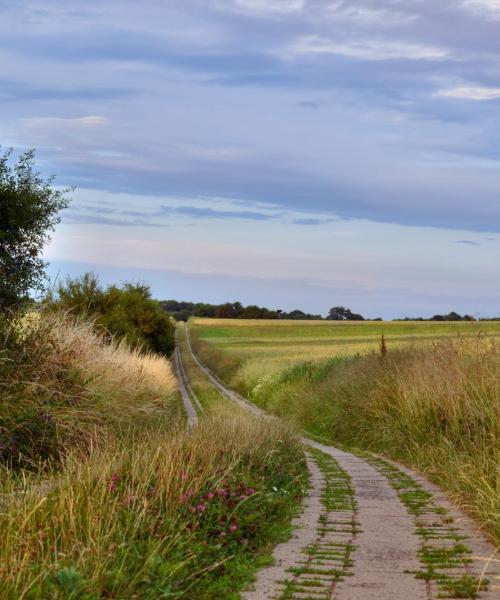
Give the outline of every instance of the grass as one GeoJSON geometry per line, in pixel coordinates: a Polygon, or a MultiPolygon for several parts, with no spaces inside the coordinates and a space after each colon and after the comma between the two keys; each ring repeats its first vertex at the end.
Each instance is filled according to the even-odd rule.
{"type": "Polygon", "coordinates": [[[215,410],[196,427],[185,432],[179,397],[168,359],[131,350],[124,344],[110,344],[88,323],[59,315],[42,314],[4,327],[4,341],[0,367],[2,392],[6,400],[0,410],[0,428],[6,444],[0,465],[0,585],[2,599],[65,599],[136,598],[235,599],[258,566],[269,561],[271,548],[289,534],[289,524],[308,482],[301,443],[287,424],[263,422],[246,415],[215,410]]]}
{"type": "MultiPolygon", "coordinates": [[[[378,350],[382,333],[392,349],[416,345],[427,345],[438,339],[457,336],[476,336],[480,334],[500,336],[500,322],[352,322],[222,319],[209,319],[197,318],[190,321],[191,329],[195,337],[225,351],[218,359],[232,364],[231,383],[246,394],[264,378],[278,373],[287,368],[305,361],[320,362],[336,357],[363,355],[378,350]]],[[[225,373],[230,372],[226,363],[222,368],[225,373]]]]}
{"type": "MultiPolygon", "coordinates": [[[[227,382],[260,406],[283,417],[325,441],[379,452],[417,468],[450,492],[457,501],[480,520],[496,542],[500,542],[500,479],[497,474],[500,461],[500,343],[495,336],[478,334],[478,330],[496,334],[498,325],[494,323],[383,323],[353,324],[303,323],[269,324],[269,329],[262,323],[218,323],[196,320],[192,325],[196,348],[203,360],[227,382]],[[295,362],[297,340],[319,340],[318,331],[324,331],[326,340],[337,333],[349,343],[346,332],[351,328],[355,344],[363,331],[374,336],[376,326],[383,330],[389,352],[383,357],[377,352],[348,356],[337,355],[334,349],[330,358],[320,358],[312,351],[308,360],[295,362]],[[260,366],[254,351],[277,337],[278,330],[282,332],[282,358],[278,358],[272,367],[260,366]],[[426,337],[432,327],[437,338],[432,341],[416,337],[414,341],[400,345],[398,336],[421,330],[426,337]],[[450,335],[450,331],[463,331],[466,327],[474,335],[464,336],[450,335]],[[239,351],[233,352],[240,339],[244,341],[239,351]],[[216,335],[219,326],[223,333],[216,335]]],[[[377,348],[381,339],[373,337],[373,348],[377,348]]]]}

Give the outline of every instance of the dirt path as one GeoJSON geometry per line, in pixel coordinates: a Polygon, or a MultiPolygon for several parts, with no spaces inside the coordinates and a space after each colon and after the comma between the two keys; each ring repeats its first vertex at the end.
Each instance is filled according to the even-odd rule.
{"type": "Polygon", "coordinates": [[[191,401],[191,394],[198,404],[199,403],[190,385],[189,381],[185,372],[180,353],[178,341],[178,330],[176,330],[176,346],[174,354],[174,359],[175,367],[179,389],[188,420],[188,426],[191,427],[197,424],[198,420],[198,415],[191,401]]]}
{"type": "MultiPolygon", "coordinates": [[[[330,458],[336,475],[346,473],[353,498],[353,507],[344,505],[333,510],[328,499],[338,490],[339,476],[331,489],[326,485],[325,474],[319,472],[315,460],[309,458],[312,486],[303,513],[296,523],[297,533],[290,541],[275,548],[275,565],[259,571],[254,591],[241,595],[246,600],[287,599],[384,600],[431,600],[437,597],[500,599],[500,562],[495,557],[495,549],[478,531],[477,527],[471,520],[451,506],[442,492],[402,466],[374,458],[362,457],[304,438],[304,444],[330,458]],[[484,584],[486,577],[489,581],[488,590],[484,584]],[[349,560],[346,564],[346,547],[349,560]],[[317,500],[323,495],[322,503],[317,500]]],[[[226,387],[222,381],[196,357],[191,348],[188,326],[185,337],[188,350],[196,363],[223,396],[259,416],[274,418],[226,387]]]]}

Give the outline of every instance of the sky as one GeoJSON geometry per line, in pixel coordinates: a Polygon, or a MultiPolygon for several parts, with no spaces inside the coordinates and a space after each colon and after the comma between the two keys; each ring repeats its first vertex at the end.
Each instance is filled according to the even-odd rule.
{"type": "Polygon", "coordinates": [[[325,314],[331,306],[342,304],[369,317],[393,318],[456,311],[484,317],[500,315],[500,0],[161,0],[43,0],[0,0],[0,144],[20,152],[34,146],[42,175],[57,174],[56,184],[77,187],[45,254],[52,281],[92,270],[105,282],[132,280],[149,282],[155,297],[214,302],[235,301],[325,314]]]}

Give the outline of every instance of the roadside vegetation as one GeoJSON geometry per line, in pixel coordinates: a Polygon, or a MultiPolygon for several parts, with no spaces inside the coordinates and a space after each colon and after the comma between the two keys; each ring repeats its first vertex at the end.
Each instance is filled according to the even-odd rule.
{"type": "Polygon", "coordinates": [[[238,598],[237,590],[250,580],[255,569],[268,561],[273,546],[287,536],[288,527],[306,485],[304,459],[300,442],[288,426],[275,422],[263,422],[246,415],[228,411],[205,417],[198,427],[186,432],[170,363],[166,358],[130,348],[125,342],[110,342],[107,336],[97,332],[92,323],[52,311],[29,314],[3,325],[3,349],[0,360],[2,454],[0,464],[0,586],[3,598],[202,598],[238,598]]]}
{"type": "Polygon", "coordinates": [[[58,211],[68,205],[65,192],[58,192],[34,170],[34,152],[27,152],[12,166],[10,152],[0,157],[0,391],[0,596],[6,600],[95,600],[103,598],[235,599],[257,566],[269,560],[271,548],[285,536],[306,484],[304,458],[300,440],[288,426],[275,422],[264,422],[230,411],[205,417],[198,426],[187,431],[176,383],[168,356],[174,348],[174,326],[144,284],[102,287],[92,274],[68,280],[37,304],[28,294],[45,289],[42,249],[59,219],[58,211]]]}
{"type": "MultiPolygon", "coordinates": [[[[375,350],[355,356],[335,355],[329,358],[286,362],[288,353],[295,353],[296,340],[309,325],[299,323],[293,336],[293,325],[282,327],[282,368],[259,369],[257,364],[249,371],[245,361],[245,347],[250,364],[255,359],[254,350],[266,346],[265,337],[276,338],[278,330],[263,330],[248,322],[240,327],[197,321],[192,325],[194,344],[202,359],[227,382],[260,406],[291,421],[322,441],[375,451],[417,468],[450,492],[456,500],[477,517],[496,541],[500,542],[500,479],[497,474],[500,461],[500,342],[496,337],[480,335],[476,330],[471,336],[450,336],[448,331],[480,325],[471,323],[383,324],[384,344],[380,346],[380,338],[372,338],[375,350]],[[399,348],[390,340],[395,328],[422,327],[428,336],[428,327],[434,327],[435,339],[421,342],[416,339],[399,348]],[[239,343],[240,351],[233,354],[233,347],[239,343]]],[[[370,324],[339,326],[354,327],[358,336],[376,325],[370,324]]],[[[321,327],[326,332],[329,325],[311,325],[316,339],[321,340],[321,327]]],[[[482,329],[494,333],[496,324],[480,323],[482,329]]]]}

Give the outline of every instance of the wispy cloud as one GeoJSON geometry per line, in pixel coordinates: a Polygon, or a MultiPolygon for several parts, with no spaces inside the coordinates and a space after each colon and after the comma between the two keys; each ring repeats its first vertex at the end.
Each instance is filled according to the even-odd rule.
{"type": "Polygon", "coordinates": [[[479,101],[486,101],[500,99],[500,87],[485,87],[469,85],[470,86],[465,85],[441,90],[438,92],[438,96],[445,98],[461,99],[479,101]]]}
{"type": "Polygon", "coordinates": [[[471,240],[458,240],[454,243],[459,244],[473,246],[479,246],[482,245],[478,242],[471,240]]]}
{"type": "Polygon", "coordinates": [[[369,39],[341,41],[331,39],[315,35],[301,37],[289,47],[287,52],[292,56],[303,55],[337,55],[357,59],[371,61],[377,61],[401,59],[414,60],[442,60],[448,56],[448,50],[438,47],[401,41],[369,39]]]}

